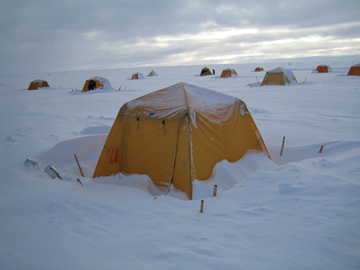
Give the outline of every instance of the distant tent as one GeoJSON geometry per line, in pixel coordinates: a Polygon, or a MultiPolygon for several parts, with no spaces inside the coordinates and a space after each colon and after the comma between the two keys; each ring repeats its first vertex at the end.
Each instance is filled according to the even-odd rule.
{"type": "Polygon", "coordinates": [[[184,83],[179,83],[148,94],[128,102],[121,107],[106,141],[96,167],[93,177],[107,176],[114,175],[120,172],[134,174],[147,174],[157,186],[165,192],[173,187],[184,192],[192,200],[192,181],[197,180],[207,180],[211,175],[215,164],[224,159],[234,162],[240,159],[249,151],[258,151],[270,157],[264,142],[249,111],[244,102],[237,98],[197,86],[184,83]]]}
{"type": "Polygon", "coordinates": [[[147,76],[149,77],[154,76],[158,76],[158,75],[153,69],[147,76]]]}
{"type": "Polygon", "coordinates": [[[329,66],[325,65],[319,65],[318,67],[317,65],[316,71],[319,73],[325,73],[332,72],[331,68],[329,66]]]}
{"type": "Polygon", "coordinates": [[[296,78],[291,70],[284,69],[279,67],[269,71],[267,71],[261,84],[261,86],[266,85],[286,85],[294,83],[298,83],[296,78]]]}
{"type": "Polygon", "coordinates": [[[229,68],[224,70],[223,70],[220,77],[223,78],[233,77],[237,77],[238,74],[237,73],[234,69],[229,68]]]}
{"type": "Polygon", "coordinates": [[[348,72],[347,76],[360,76],[360,64],[357,64],[353,66],[352,65],[348,72]]]}
{"type": "Polygon", "coordinates": [[[257,72],[265,70],[261,67],[256,67],[254,71],[257,72]]]}
{"type": "Polygon", "coordinates": [[[46,81],[38,79],[39,80],[35,80],[31,82],[28,88],[28,90],[37,90],[39,88],[43,88],[50,87],[48,83],[46,81]]]}
{"type": "Polygon", "coordinates": [[[200,76],[212,75],[212,73],[209,68],[205,67],[201,70],[200,76]]]}
{"type": "Polygon", "coordinates": [[[113,89],[108,79],[97,76],[94,77],[89,79],[85,81],[82,91],[82,92],[86,92],[90,90],[94,90],[98,89],[105,90],[109,89],[113,89]]]}
{"type": "Polygon", "coordinates": [[[144,75],[142,73],[138,72],[136,73],[134,73],[131,78],[131,80],[141,79],[145,79],[144,75]]]}

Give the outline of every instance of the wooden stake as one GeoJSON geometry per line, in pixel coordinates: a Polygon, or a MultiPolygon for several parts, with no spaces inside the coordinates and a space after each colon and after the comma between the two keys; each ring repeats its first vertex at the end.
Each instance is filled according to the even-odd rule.
{"type": "Polygon", "coordinates": [[[204,205],[204,200],[201,200],[201,206],[200,211],[202,214],[204,205]]]}
{"type": "Polygon", "coordinates": [[[58,172],[56,173],[58,178],[61,180],[63,180],[58,172]]]}
{"type": "Polygon", "coordinates": [[[84,186],[80,180],[81,179],[77,178],[77,182],[80,184],[82,185],[80,186],[84,186]]]}
{"type": "Polygon", "coordinates": [[[282,145],[281,149],[280,156],[282,156],[284,147],[285,139],[285,135],[283,138],[282,145]]]}
{"type": "Polygon", "coordinates": [[[324,146],[322,145],[319,151],[319,153],[322,153],[324,146]]]}
{"type": "Polygon", "coordinates": [[[217,195],[217,185],[214,185],[213,196],[216,197],[217,195]]]}
{"type": "Polygon", "coordinates": [[[81,168],[77,158],[76,154],[74,154],[75,159],[79,169],[81,176],[84,177],[84,175],[81,168]]]}

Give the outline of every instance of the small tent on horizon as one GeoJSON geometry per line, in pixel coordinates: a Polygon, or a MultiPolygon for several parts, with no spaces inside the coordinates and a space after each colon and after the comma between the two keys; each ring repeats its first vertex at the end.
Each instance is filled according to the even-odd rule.
{"type": "Polygon", "coordinates": [[[321,73],[325,73],[332,72],[331,67],[327,65],[318,65],[316,69],[316,72],[321,73]]]}
{"type": "Polygon", "coordinates": [[[142,73],[138,72],[136,73],[134,73],[131,78],[131,80],[144,79],[145,79],[144,75],[142,73]]]}
{"type": "Polygon", "coordinates": [[[158,76],[158,75],[154,70],[150,70],[152,71],[147,75],[147,77],[158,76]]]}
{"type": "Polygon", "coordinates": [[[103,90],[113,89],[108,79],[102,77],[96,76],[86,80],[84,84],[83,88],[81,92],[88,92],[88,91],[100,89],[103,90]]]}
{"type": "Polygon", "coordinates": [[[37,80],[35,80],[31,82],[28,88],[28,90],[37,90],[39,88],[45,88],[50,87],[47,81],[46,81],[39,79],[37,80]]]}
{"type": "Polygon", "coordinates": [[[185,83],[179,83],[148,94],[128,102],[121,107],[108,136],[94,172],[93,177],[108,176],[115,175],[121,172],[129,174],[144,174],[149,176],[155,185],[159,187],[165,194],[172,187],[187,194],[188,198],[192,199],[192,184],[194,180],[206,180],[210,178],[215,164],[224,159],[234,162],[242,158],[247,152],[252,151],[258,152],[270,157],[269,153],[252,117],[244,102],[237,98],[204,88],[185,83]]]}
{"type": "Polygon", "coordinates": [[[268,85],[287,85],[295,83],[297,84],[298,83],[296,78],[292,71],[284,68],[279,67],[274,69],[267,71],[265,75],[261,84],[261,86],[268,85]]]}
{"type": "Polygon", "coordinates": [[[209,68],[208,67],[204,67],[201,71],[200,76],[213,75],[213,74],[209,68]]]}
{"type": "Polygon", "coordinates": [[[234,70],[236,69],[228,68],[226,69],[224,69],[221,74],[220,77],[222,78],[237,77],[238,75],[236,71],[234,70]]]}
{"type": "Polygon", "coordinates": [[[356,65],[351,66],[348,72],[347,76],[360,76],[360,64],[356,64],[356,65]]]}
{"type": "Polygon", "coordinates": [[[265,70],[261,67],[256,67],[254,71],[256,72],[263,71],[265,70]]]}

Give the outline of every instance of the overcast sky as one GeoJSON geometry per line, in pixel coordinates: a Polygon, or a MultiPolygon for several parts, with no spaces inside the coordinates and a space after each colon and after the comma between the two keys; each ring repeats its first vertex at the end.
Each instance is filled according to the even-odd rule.
{"type": "Polygon", "coordinates": [[[1,73],[65,71],[83,69],[100,69],[142,66],[152,66],[255,62],[266,59],[308,57],[317,56],[360,55],[360,0],[289,0],[285,1],[267,0],[89,0],[1,0],[0,5],[0,35],[1,73]]]}

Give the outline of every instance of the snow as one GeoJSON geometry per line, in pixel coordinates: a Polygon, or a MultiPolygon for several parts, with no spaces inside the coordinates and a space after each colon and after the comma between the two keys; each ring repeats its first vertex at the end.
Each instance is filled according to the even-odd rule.
{"type": "MultiPolygon", "coordinates": [[[[0,75],[0,92],[2,97],[0,140],[1,145],[0,164],[0,269],[360,269],[360,76],[346,76],[350,66],[359,63],[360,58],[325,61],[321,62],[332,67],[332,73],[319,74],[312,72],[319,63],[310,61],[292,62],[261,63],[265,71],[281,66],[292,71],[302,85],[250,87],[253,82],[261,81],[265,73],[253,73],[254,68],[260,63],[232,65],[239,76],[228,81],[214,76],[198,76],[202,66],[152,67],[88,71],[75,71],[0,75]],[[251,151],[242,159],[233,163],[223,160],[214,167],[212,175],[208,181],[194,181],[194,199],[190,202],[180,191],[172,190],[164,196],[146,175],[118,175],[109,177],[91,178],[107,135],[121,106],[131,100],[180,82],[184,82],[217,91],[244,100],[264,140],[272,159],[251,151]],[[87,79],[96,76],[106,77],[117,90],[93,91],[86,93],[74,93],[71,89],[81,89],[87,79]],[[34,77],[46,80],[51,87],[30,91],[25,90],[34,77]],[[146,73],[156,68],[158,75],[141,80],[127,80],[128,75],[138,71],[146,73]],[[51,179],[43,170],[50,164],[57,170],[63,179],[51,179]],[[28,157],[38,163],[36,167],[23,165],[28,157]],[[283,155],[279,156],[284,135],[285,143],[283,155]],[[80,173],[74,155],[78,158],[84,177],[80,173]],[[217,196],[213,198],[213,187],[218,184],[217,196]],[[200,201],[204,199],[204,212],[200,213],[200,201]],[[84,186],[77,182],[78,177],[84,186]]],[[[213,65],[218,74],[226,65],[213,65]]]]}

